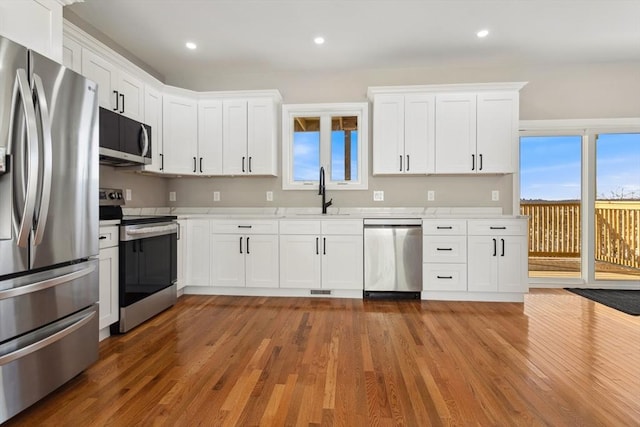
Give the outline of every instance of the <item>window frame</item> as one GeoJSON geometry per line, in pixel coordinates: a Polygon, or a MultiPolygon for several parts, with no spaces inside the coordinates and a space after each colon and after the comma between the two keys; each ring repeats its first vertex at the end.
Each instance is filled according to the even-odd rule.
{"type": "Polygon", "coordinates": [[[369,143],[368,130],[369,125],[368,110],[369,106],[367,102],[360,103],[330,103],[308,104],[282,104],[282,190],[310,190],[317,191],[319,180],[297,182],[293,180],[293,120],[298,117],[320,117],[321,124],[320,137],[320,165],[325,168],[326,190],[368,190],[368,147],[369,143]],[[326,119],[334,116],[358,116],[358,140],[357,149],[358,179],[350,181],[331,181],[331,131],[322,133],[323,123],[326,119]]]}

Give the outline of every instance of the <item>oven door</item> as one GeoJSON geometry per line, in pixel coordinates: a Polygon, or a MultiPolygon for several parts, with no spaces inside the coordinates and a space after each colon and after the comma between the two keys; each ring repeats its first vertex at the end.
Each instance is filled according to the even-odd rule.
{"type": "Polygon", "coordinates": [[[120,307],[126,307],[139,301],[174,284],[177,279],[177,233],[172,233],[157,236],[143,237],[120,242],[120,307]]]}

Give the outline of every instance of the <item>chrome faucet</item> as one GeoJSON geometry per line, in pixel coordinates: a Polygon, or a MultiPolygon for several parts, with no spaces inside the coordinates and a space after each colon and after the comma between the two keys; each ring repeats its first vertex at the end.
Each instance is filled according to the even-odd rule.
{"type": "Polygon", "coordinates": [[[319,192],[318,194],[322,196],[322,214],[326,214],[327,212],[327,208],[332,205],[332,199],[331,199],[327,202],[326,203],[326,199],[325,174],[324,167],[320,166],[319,188],[319,192]]]}

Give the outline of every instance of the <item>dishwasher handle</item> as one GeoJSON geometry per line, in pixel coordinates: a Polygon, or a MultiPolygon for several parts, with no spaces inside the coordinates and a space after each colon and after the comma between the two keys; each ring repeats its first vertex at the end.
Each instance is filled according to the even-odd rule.
{"type": "Polygon", "coordinates": [[[414,218],[365,218],[364,221],[364,228],[373,228],[396,227],[422,227],[422,220],[414,218]]]}

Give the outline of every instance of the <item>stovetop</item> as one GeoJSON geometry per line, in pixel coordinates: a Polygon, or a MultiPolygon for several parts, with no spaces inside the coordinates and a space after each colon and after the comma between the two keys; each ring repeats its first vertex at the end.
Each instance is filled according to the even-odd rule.
{"type": "Polygon", "coordinates": [[[144,216],[131,216],[127,215],[122,217],[121,221],[121,225],[129,225],[148,224],[166,222],[177,220],[177,216],[172,215],[144,216]]]}
{"type": "Polygon", "coordinates": [[[177,219],[177,216],[171,215],[123,215],[122,207],[125,203],[122,189],[99,188],[99,220],[120,220],[122,225],[132,225],[157,223],[173,221],[177,219]]]}

